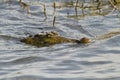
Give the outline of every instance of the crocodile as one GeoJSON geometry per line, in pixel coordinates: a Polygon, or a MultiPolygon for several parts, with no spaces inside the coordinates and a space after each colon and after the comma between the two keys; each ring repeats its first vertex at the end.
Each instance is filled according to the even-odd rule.
{"type": "Polygon", "coordinates": [[[21,39],[21,42],[25,42],[24,43],[39,47],[41,47],[53,45],[63,43],[84,43],[84,44],[92,42],[90,41],[92,40],[86,37],[84,37],[79,40],[75,39],[72,39],[60,36],[57,32],[55,32],[51,31],[51,32],[42,33],[31,36],[31,35],[25,38],[21,39]]]}

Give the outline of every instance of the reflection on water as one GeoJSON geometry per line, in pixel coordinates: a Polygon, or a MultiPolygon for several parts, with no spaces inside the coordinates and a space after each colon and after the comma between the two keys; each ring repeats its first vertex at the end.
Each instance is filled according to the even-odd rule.
{"type": "MultiPolygon", "coordinates": [[[[10,3],[3,0],[0,3],[0,79],[3,80],[119,80],[120,78],[119,73],[120,75],[120,62],[119,58],[120,54],[120,28],[119,23],[120,25],[119,14],[119,9],[114,10],[114,8],[110,3],[108,4],[107,0],[95,0],[98,1],[106,1],[103,3],[95,2],[89,4],[89,1],[95,1],[93,0],[85,0],[84,4],[80,2],[76,4],[76,1],[70,0],[56,0],[55,6],[56,10],[54,10],[53,0],[35,0],[37,1],[32,0],[28,1],[29,0],[22,0],[30,6],[30,13],[28,14],[25,9],[20,6],[18,1],[14,0],[10,3]],[[94,40],[89,44],[76,44],[72,43],[62,44],[58,44],[47,47],[43,47],[39,48],[29,45],[23,43],[19,41],[21,39],[25,37],[39,33],[45,31],[57,31],[60,35],[64,37],[76,39],[80,39],[83,37],[88,37],[94,40]],[[47,19],[45,19],[44,8],[44,4],[45,2],[47,19]],[[53,28],[53,17],[56,16],[55,22],[55,26],[53,28]],[[99,3],[99,7],[98,4],[99,3]]],[[[113,4],[116,6],[118,5],[113,4]]]]}

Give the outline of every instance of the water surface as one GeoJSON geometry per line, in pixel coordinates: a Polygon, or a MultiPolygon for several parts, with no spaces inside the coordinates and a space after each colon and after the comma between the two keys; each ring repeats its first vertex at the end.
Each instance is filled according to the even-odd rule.
{"type": "MultiPolygon", "coordinates": [[[[30,5],[30,14],[27,14],[26,10],[25,10],[19,6],[19,2],[18,1],[14,1],[10,3],[2,2],[0,4],[0,79],[3,80],[120,80],[120,63],[119,59],[120,55],[120,35],[115,35],[112,37],[101,40],[95,39],[99,36],[110,32],[120,32],[120,28],[119,24],[120,24],[119,14],[117,10],[116,11],[112,11],[108,14],[104,16],[98,16],[100,15],[92,16],[87,16],[81,19],[68,18],[67,15],[67,10],[68,12],[69,10],[70,14],[75,14],[74,9],[75,8],[58,8],[56,12],[56,21],[55,26],[54,28],[52,24],[53,20],[53,12],[54,10],[52,6],[50,8],[50,4],[52,4],[52,0],[41,0],[41,4],[42,3],[46,2],[47,10],[47,19],[48,20],[44,21],[45,18],[43,10],[43,6],[39,4],[37,4],[31,0],[30,5]],[[83,37],[88,37],[93,39],[94,41],[93,43],[82,45],[84,44],[75,44],[69,43],[65,44],[57,44],[52,46],[39,48],[29,45],[23,43],[19,41],[21,39],[28,36],[30,34],[34,35],[35,34],[42,32],[43,31],[56,31],[62,36],[69,38],[79,39],[83,37]],[[33,2],[34,4],[31,3],[33,2]]],[[[35,0],[38,1],[39,3],[39,0],[35,0]]]]}

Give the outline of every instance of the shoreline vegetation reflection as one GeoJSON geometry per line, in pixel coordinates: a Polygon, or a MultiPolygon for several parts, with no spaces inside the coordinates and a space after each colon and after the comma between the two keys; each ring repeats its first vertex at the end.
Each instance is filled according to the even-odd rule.
{"type": "MultiPolygon", "coordinates": [[[[30,14],[30,6],[33,5],[41,5],[43,8],[43,10],[42,10],[44,14],[45,20],[47,19],[47,14],[50,14],[46,12],[47,8],[47,7],[51,6],[49,7],[53,7],[53,27],[55,23],[55,17],[57,17],[56,15],[57,9],[68,9],[66,8],[70,9],[74,9],[74,14],[68,11],[67,11],[66,15],[68,15],[65,17],[77,19],[81,19],[87,16],[94,16],[99,15],[104,16],[108,14],[113,10],[119,10],[120,6],[119,8],[120,4],[120,0],[75,0],[65,1],[57,0],[59,1],[54,0],[52,4],[51,3],[49,4],[50,3],[46,4],[45,0],[44,2],[37,1],[31,2],[30,1],[26,2],[23,0],[19,0],[18,2],[21,7],[25,10],[26,10],[27,13],[30,14]]],[[[10,4],[16,0],[6,0],[8,1],[4,0],[6,1],[3,0],[2,3],[3,1],[10,4]]]]}
{"type": "MultiPolygon", "coordinates": [[[[49,13],[47,11],[47,7],[51,6],[53,9],[53,13],[52,17],[53,15],[52,23],[53,27],[55,27],[57,15],[56,15],[58,10],[61,9],[72,9],[74,12],[73,13],[68,11],[66,13],[66,17],[68,18],[72,18],[78,20],[79,20],[87,16],[94,16],[98,15],[101,16],[105,16],[111,12],[111,11],[115,10],[119,10],[120,2],[120,0],[77,0],[73,1],[75,0],[67,1],[60,1],[62,0],[58,1],[54,0],[52,4],[46,4],[44,0],[44,2],[37,1],[33,2],[25,2],[22,0],[18,0],[20,1],[17,1],[19,6],[25,11],[28,15],[31,14],[31,8],[30,10],[31,5],[35,4],[37,5],[41,5],[43,9],[42,12],[42,13],[44,16],[44,21],[46,21],[48,17],[47,17],[49,13]]],[[[80,42],[85,43],[89,43],[91,39],[87,38],[83,39],[86,41],[81,41],[73,39],[69,39],[64,37],[54,35],[50,36],[52,35],[48,35],[52,33],[50,32],[44,35],[44,32],[43,34],[38,36],[37,32],[34,36],[29,35],[29,37],[23,39],[20,41],[28,44],[31,44],[35,46],[44,46],[62,43],[65,42],[71,42],[82,43],[80,42]],[[37,38],[36,36],[37,34],[37,38]],[[85,40],[87,39],[87,41],[85,40]],[[45,43],[46,42],[48,43],[45,43]]],[[[105,34],[104,34],[98,37],[97,40],[109,38],[115,35],[116,35],[120,34],[120,32],[110,32],[105,34]]],[[[8,1],[4,1],[7,5],[7,2],[10,6],[14,1],[15,0],[9,0],[8,1]]]]}

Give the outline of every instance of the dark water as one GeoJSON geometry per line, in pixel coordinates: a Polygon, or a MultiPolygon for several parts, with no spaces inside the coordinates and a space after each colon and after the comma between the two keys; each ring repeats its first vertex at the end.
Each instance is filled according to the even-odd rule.
{"type": "MultiPolygon", "coordinates": [[[[46,0],[47,8],[47,17],[48,17],[46,21],[44,21],[45,17],[44,18],[43,5],[42,7],[39,3],[35,3],[39,0],[36,0],[36,2],[29,2],[30,6],[30,14],[27,14],[25,10],[19,6],[19,2],[15,1],[11,2],[13,3],[8,3],[1,1],[0,6],[0,79],[3,80],[120,80],[120,59],[119,61],[120,53],[120,35],[115,35],[112,37],[105,39],[101,40],[97,40],[96,37],[106,33],[113,32],[120,32],[120,23],[119,14],[117,10],[116,11],[112,11],[108,14],[104,16],[88,16],[78,20],[70,18],[67,18],[66,13],[67,15],[66,9],[66,8],[61,8],[57,9],[56,14],[57,18],[56,19],[55,27],[54,28],[52,24],[53,18],[53,9],[54,8],[50,7],[52,1],[51,1],[46,0]],[[88,44],[84,45],[80,44],[59,44],[48,47],[43,47],[39,48],[29,45],[20,42],[19,40],[29,35],[30,34],[34,34],[42,32],[43,31],[56,31],[62,36],[70,38],[79,39],[83,37],[89,37],[95,40],[93,41],[95,42],[88,44]],[[48,1],[49,4],[47,4],[47,1],[48,1]]],[[[67,10],[68,10],[74,13],[74,9],[70,8],[67,8],[67,10]]],[[[42,0],[43,2],[44,4],[44,0],[42,0]]]]}

